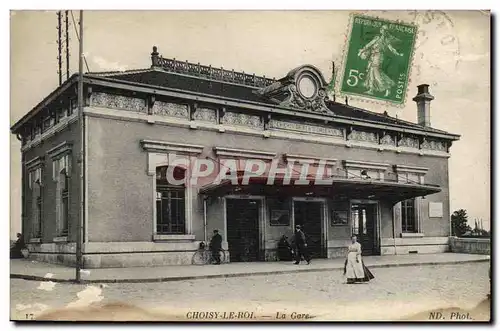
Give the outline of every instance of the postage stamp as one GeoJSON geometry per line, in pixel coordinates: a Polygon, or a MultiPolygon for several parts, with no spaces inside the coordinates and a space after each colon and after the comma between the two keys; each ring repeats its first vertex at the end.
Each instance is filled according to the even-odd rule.
{"type": "Polygon", "coordinates": [[[352,16],[350,32],[344,62],[342,79],[340,83],[340,94],[351,95],[378,100],[389,104],[401,105],[405,103],[410,69],[417,32],[417,25],[393,21],[356,14],[352,16]]]}

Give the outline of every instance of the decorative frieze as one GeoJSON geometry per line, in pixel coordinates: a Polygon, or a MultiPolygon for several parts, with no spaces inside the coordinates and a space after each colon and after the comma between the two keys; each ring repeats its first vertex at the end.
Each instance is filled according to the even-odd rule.
{"type": "Polygon", "coordinates": [[[302,163],[313,164],[317,165],[321,163],[323,163],[326,165],[332,166],[336,165],[338,160],[336,159],[330,158],[326,158],[313,156],[301,155],[285,153],[284,155],[283,153],[284,160],[289,163],[302,163]]]}
{"type": "Polygon", "coordinates": [[[424,139],[421,145],[422,150],[423,149],[434,150],[440,151],[447,152],[447,147],[445,142],[441,141],[424,139]]]}
{"type": "Polygon", "coordinates": [[[398,146],[405,147],[414,148],[418,149],[419,147],[419,143],[418,139],[408,136],[402,136],[398,142],[398,146]]]}
{"type": "Polygon", "coordinates": [[[424,185],[424,175],[428,172],[429,168],[413,166],[405,165],[394,165],[394,169],[397,175],[397,180],[401,183],[420,184],[424,185]]]}
{"type": "Polygon", "coordinates": [[[276,153],[272,152],[252,150],[247,150],[238,148],[218,147],[214,147],[214,151],[216,156],[220,158],[236,158],[257,159],[271,161],[276,157],[276,153]]]}
{"type": "Polygon", "coordinates": [[[263,129],[263,125],[259,116],[244,114],[245,113],[226,112],[224,116],[223,116],[221,120],[221,124],[233,125],[240,126],[245,126],[250,127],[256,129],[263,129]]]}
{"type": "Polygon", "coordinates": [[[155,115],[167,116],[181,118],[188,118],[188,106],[184,104],[173,103],[169,103],[160,101],[156,101],[152,108],[152,113],[155,115]]]}
{"type": "Polygon", "coordinates": [[[97,92],[92,94],[91,99],[91,105],[101,107],[119,109],[124,110],[135,111],[143,113],[147,113],[146,100],[141,98],[137,98],[126,96],[117,95],[99,92],[97,92]]]}
{"type": "Polygon", "coordinates": [[[378,143],[378,138],[376,133],[363,131],[352,130],[348,136],[348,140],[362,141],[365,142],[378,143]]]}
{"type": "Polygon", "coordinates": [[[388,134],[385,134],[380,140],[380,144],[384,145],[388,145],[395,146],[395,141],[394,137],[388,134]]]}
{"type": "Polygon", "coordinates": [[[217,120],[217,116],[216,111],[215,109],[205,108],[198,108],[194,114],[194,120],[215,123],[217,120]]]}
{"type": "Polygon", "coordinates": [[[343,133],[342,129],[331,127],[322,126],[310,124],[305,124],[296,122],[288,121],[284,121],[271,119],[269,122],[269,128],[282,130],[302,132],[305,133],[323,135],[330,136],[343,137],[343,133]]]}
{"type": "Polygon", "coordinates": [[[364,161],[348,160],[344,160],[343,162],[347,177],[348,178],[361,179],[384,180],[385,174],[390,164],[382,163],[368,162],[364,161]]]}

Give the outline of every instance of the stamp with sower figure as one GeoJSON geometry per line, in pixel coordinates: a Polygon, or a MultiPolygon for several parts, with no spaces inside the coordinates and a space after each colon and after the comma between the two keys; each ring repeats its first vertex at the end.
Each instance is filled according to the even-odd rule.
{"type": "Polygon", "coordinates": [[[409,76],[417,33],[416,25],[355,14],[351,19],[350,33],[344,57],[344,63],[342,79],[339,83],[341,94],[367,98],[395,105],[403,105],[405,102],[409,76]]]}

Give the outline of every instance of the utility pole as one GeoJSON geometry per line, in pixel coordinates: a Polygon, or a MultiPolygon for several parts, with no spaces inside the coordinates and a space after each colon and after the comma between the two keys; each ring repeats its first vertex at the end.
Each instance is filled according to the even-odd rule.
{"type": "Polygon", "coordinates": [[[83,226],[85,217],[84,212],[84,203],[85,199],[84,196],[85,192],[84,187],[85,180],[84,176],[85,166],[85,157],[84,153],[85,135],[84,131],[85,129],[83,111],[83,59],[83,10],[80,10],[79,29],[79,64],[78,87],[78,122],[80,126],[80,131],[81,135],[80,144],[79,162],[80,166],[80,211],[78,221],[77,232],[76,255],[76,282],[80,284],[81,280],[82,255],[83,237],[83,226]]]}
{"type": "Polygon", "coordinates": [[[62,84],[62,15],[61,11],[58,11],[57,14],[58,20],[58,24],[57,28],[58,32],[58,37],[57,41],[58,49],[58,58],[57,56],[58,64],[58,70],[59,86],[63,85],[62,84]]]}
{"type": "Polygon", "coordinates": [[[66,59],[66,80],[70,79],[69,78],[70,66],[69,62],[70,58],[69,47],[69,14],[67,9],[65,12],[65,39],[66,59]]]}

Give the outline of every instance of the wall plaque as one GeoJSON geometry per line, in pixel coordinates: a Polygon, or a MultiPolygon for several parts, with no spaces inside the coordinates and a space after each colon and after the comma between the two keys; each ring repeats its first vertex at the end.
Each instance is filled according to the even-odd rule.
{"type": "Polygon", "coordinates": [[[331,222],[331,226],[340,225],[347,225],[348,223],[348,215],[347,211],[332,211],[331,222]]]}
{"type": "Polygon", "coordinates": [[[439,202],[429,202],[429,217],[432,218],[439,218],[443,217],[443,203],[439,202]]]}
{"type": "Polygon", "coordinates": [[[290,224],[289,210],[271,210],[270,225],[273,226],[289,226],[290,224]]]}

